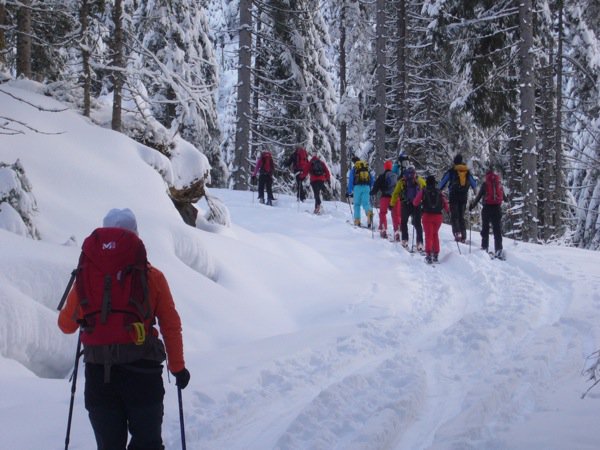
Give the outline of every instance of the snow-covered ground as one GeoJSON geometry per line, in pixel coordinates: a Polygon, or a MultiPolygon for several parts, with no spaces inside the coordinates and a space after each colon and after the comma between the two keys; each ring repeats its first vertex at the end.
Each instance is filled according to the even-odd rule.
{"type": "MultiPolygon", "coordinates": [[[[211,190],[229,209],[233,226],[196,229],[184,225],[165,193],[165,182],[152,166],[166,168],[169,164],[123,136],[95,127],[74,112],[41,112],[3,95],[0,113],[54,134],[0,135],[0,161],[11,164],[20,158],[39,210],[33,220],[42,240],[37,242],[14,231],[23,229],[3,215],[0,230],[0,449],[63,449],[71,385],[68,380],[77,343],[74,336],[63,336],[56,327],[56,307],[77,259],[82,241],[111,207],[130,207],[137,215],[140,235],[147,245],[150,260],[167,274],[183,322],[186,359],[193,378],[183,394],[187,449],[596,449],[599,441],[600,386],[582,400],[580,396],[592,384],[582,374],[586,356],[600,348],[600,253],[561,247],[546,247],[504,240],[508,261],[492,260],[478,249],[479,236],[473,231],[473,246],[456,246],[446,225],[441,228],[441,263],[434,268],[424,264],[423,258],[348,224],[350,209],[346,203],[326,202],[324,215],[314,217],[312,199],[302,204],[282,194],[273,208],[259,204],[250,192],[211,190]]],[[[79,377],[69,449],[92,449],[96,446],[83,404],[83,376],[79,377]]],[[[163,433],[167,450],[181,448],[176,390],[172,381],[168,385],[163,433]]],[[[12,87],[6,89],[31,101],[57,106],[53,100],[12,87]]]]}

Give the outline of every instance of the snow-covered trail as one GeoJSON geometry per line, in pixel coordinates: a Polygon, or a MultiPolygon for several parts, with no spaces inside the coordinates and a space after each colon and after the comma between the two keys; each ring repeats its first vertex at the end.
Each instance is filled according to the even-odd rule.
{"type": "MultiPolygon", "coordinates": [[[[274,209],[257,204],[228,202],[234,222],[254,232],[269,234],[273,240],[285,234],[312,246],[339,271],[319,289],[324,293],[321,302],[346,306],[323,313],[329,315],[301,325],[296,333],[255,342],[246,346],[203,356],[200,365],[208,368],[198,385],[207,387],[194,394],[187,420],[190,425],[192,448],[265,449],[334,449],[503,448],[501,434],[515,421],[534,411],[541,395],[555,382],[554,377],[567,364],[580,364],[582,340],[596,342],[591,335],[599,315],[596,307],[589,323],[571,323],[564,318],[578,293],[571,283],[580,262],[558,261],[551,273],[534,247],[505,240],[509,260],[496,262],[478,250],[479,237],[473,233],[473,247],[462,246],[460,256],[446,225],[442,229],[442,264],[429,268],[418,255],[410,255],[400,247],[347,224],[349,205],[328,203],[324,215],[317,217],[305,212],[308,208],[282,196],[274,209]],[[245,208],[264,208],[264,223],[244,222],[245,208]]],[[[600,283],[600,277],[586,282],[600,283]]],[[[584,260],[590,252],[581,252],[584,260]]]]}

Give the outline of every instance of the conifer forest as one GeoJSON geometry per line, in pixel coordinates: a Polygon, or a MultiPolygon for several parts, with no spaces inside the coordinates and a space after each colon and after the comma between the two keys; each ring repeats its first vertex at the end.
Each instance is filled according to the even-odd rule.
{"type": "MultiPolygon", "coordinates": [[[[69,0],[0,0],[0,98],[8,94],[1,85],[20,79],[37,83],[44,91],[101,126],[115,130],[170,157],[175,138],[185,140],[208,158],[211,173],[197,175],[200,186],[251,190],[250,174],[262,150],[272,151],[276,166],[275,194],[294,193],[295,177],[283,161],[299,146],[323,157],[335,176],[327,198],[344,200],[346,177],[352,155],[362,157],[379,174],[386,159],[396,160],[402,152],[421,175],[432,174],[439,179],[460,152],[479,182],[491,164],[500,172],[508,199],[504,206],[504,235],[520,240],[600,250],[600,0],[69,0]]],[[[10,145],[10,136],[15,130],[12,117],[1,117],[2,145],[10,145]]]]}

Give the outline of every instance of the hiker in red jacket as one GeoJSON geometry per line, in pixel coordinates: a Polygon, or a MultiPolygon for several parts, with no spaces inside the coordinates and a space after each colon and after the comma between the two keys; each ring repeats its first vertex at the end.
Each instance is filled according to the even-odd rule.
{"type": "Polygon", "coordinates": [[[330,170],[322,159],[317,154],[316,153],[305,167],[303,178],[308,174],[310,177],[310,183],[313,190],[315,201],[315,205],[314,214],[320,214],[321,210],[321,194],[325,189],[325,182],[330,183],[330,170]]]}
{"type": "Polygon", "coordinates": [[[306,197],[303,187],[303,182],[305,178],[305,172],[309,163],[307,150],[302,147],[298,147],[287,159],[284,166],[291,168],[295,176],[296,181],[297,197],[298,201],[303,202],[306,197]]]}
{"type": "Polygon", "coordinates": [[[264,195],[265,187],[267,192],[267,205],[272,206],[272,202],[274,199],[272,191],[273,180],[273,176],[275,169],[273,158],[271,152],[267,151],[263,151],[257,160],[254,170],[252,173],[252,182],[255,183],[257,174],[258,174],[258,195],[260,203],[265,203],[264,195]]]}
{"type": "Polygon", "coordinates": [[[438,256],[440,251],[439,232],[443,220],[442,210],[449,212],[449,206],[445,196],[436,186],[436,180],[433,175],[429,175],[426,179],[426,184],[425,188],[419,191],[413,201],[415,208],[422,204],[422,222],[425,235],[425,248],[426,256],[425,260],[427,263],[438,262],[438,256]]]}

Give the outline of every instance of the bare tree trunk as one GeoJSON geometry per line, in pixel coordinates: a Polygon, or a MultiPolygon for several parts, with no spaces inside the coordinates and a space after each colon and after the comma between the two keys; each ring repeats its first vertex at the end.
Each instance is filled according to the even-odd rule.
{"type": "Polygon", "coordinates": [[[397,17],[398,34],[397,59],[397,73],[398,79],[397,86],[397,97],[398,121],[397,128],[399,133],[397,146],[401,147],[404,139],[404,135],[406,115],[406,55],[406,5],[405,0],[398,0],[397,17]]]}
{"type": "Polygon", "coordinates": [[[532,242],[537,242],[538,236],[538,220],[537,199],[538,201],[536,139],[534,117],[535,101],[532,46],[533,46],[532,0],[519,0],[519,27],[521,40],[519,48],[520,68],[519,80],[520,84],[520,120],[522,143],[523,184],[522,188],[523,196],[523,239],[532,242]]]}
{"type": "MultiPolygon", "coordinates": [[[[340,80],[340,99],[343,100],[346,95],[347,80],[346,79],[346,23],[346,0],[344,0],[340,10],[340,53],[339,58],[340,70],[339,74],[340,80]]],[[[340,146],[341,186],[341,192],[345,193],[347,184],[348,161],[347,148],[347,124],[344,116],[340,125],[340,146]]]]}
{"type": "Polygon", "coordinates": [[[249,147],[250,127],[249,121],[251,112],[250,110],[251,82],[251,62],[252,40],[251,33],[252,21],[251,12],[252,0],[240,0],[239,6],[240,10],[239,55],[237,102],[237,122],[235,144],[234,189],[238,189],[243,190],[247,188],[248,184],[247,176],[249,171],[249,166],[247,161],[249,147]]]}
{"type": "MultiPolygon", "coordinates": [[[[256,132],[259,132],[259,105],[261,81],[260,76],[256,75],[263,69],[262,64],[263,64],[261,56],[262,48],[261,50],[262,41],[261,36],[262,22],[257,19],[256,28],[254,50],[254,71],[252,97],[252,122],[254,125],[249,127],[249,141],[251,142],[250,151],[250,155],[251,160],[258,155],[258,141],[254,135],[254,127],[256,127],[256,132]]],[[[261,6],[257,5],[256,17],[261,17],[261,6]]]]}
{"type": "Polygon", "coordinates": [[[538,182],[539,188],[539,214],[541,228],[540,232],[543,240],[548,241],[554,236],[555,230],[553,219],[554,202],[553,197],[556,182],[554,164],[555,159],[554,152],[554,138],[555,128],[554,100],[555,90],[553,84],[553,71],[554,67],[552,41],[547,44],[547,57],[544,53],[540,57],[540,109],[540,118],[541,132],[539,149],[541,169],[538,182]]]}
{"type": "Polygon", "coordinates": [[[560,235],[563,231],[563,209],[561,201],[564,197],[564,190],[562,172],[563,174],[562,128],[562,105],[563,65],[563,41],[564,37],[563,20],[563,0],[557,0],[558,27],[558,37],[556,61],[556,112],[555,135],[555,190],[553,194],[554,214],[554,222],[557,234],[560,235]]]}
{"type": "Polygon", "coordinates": [[[32,48],[32,21],[31,0],[22,0],[17,10],[17,41],[16,48],[17,52],[16,57],[16,71],[17,77],[22,76],[26,78],[32,78],[32,66],[31,62],[32,48]]]}
{"type": "Polygon", "coordinates": [[[6,19],[6,7],[4,2],[0,0],[0,69],[4,69],[5,60],[4,55],[3,57],[6,47],[6,41],[4,28],[6,19]]]}
{"type": "Polygon", "coordinates": [[[124,82],[123,70],[125,66],[124,55],[123,11],[123,7],[122,0],[115,0],[113,8],[113,21],[114,25],[113,48],[113,59],[112,64],[114,68],[112,71],[113,91],[113,98],[112,121],[111,125],[113,130],[118,131],[122,131],[122,93],[124,82]]]}
{"type": "Polygon", "coordinates": [[[83,115],[90,118],[91,104],[91,72],[90,61],[89,28],[89,22],[90,6],[88,0],[82,0],[80,11],[80,20],[81,28],[80,45],[82,57],[83,97],[83,115]]]}
{"type": "Polygon", "coordinates": [[[377,10],[376,15],[376,100],[375,127],[375,153],[373,161],[375,167],[381,167],[384,158],[385,150],[385,129],[386,107],[386,47],[385,4],[385,0],[377,0],[376,3],[377,10]]]}

